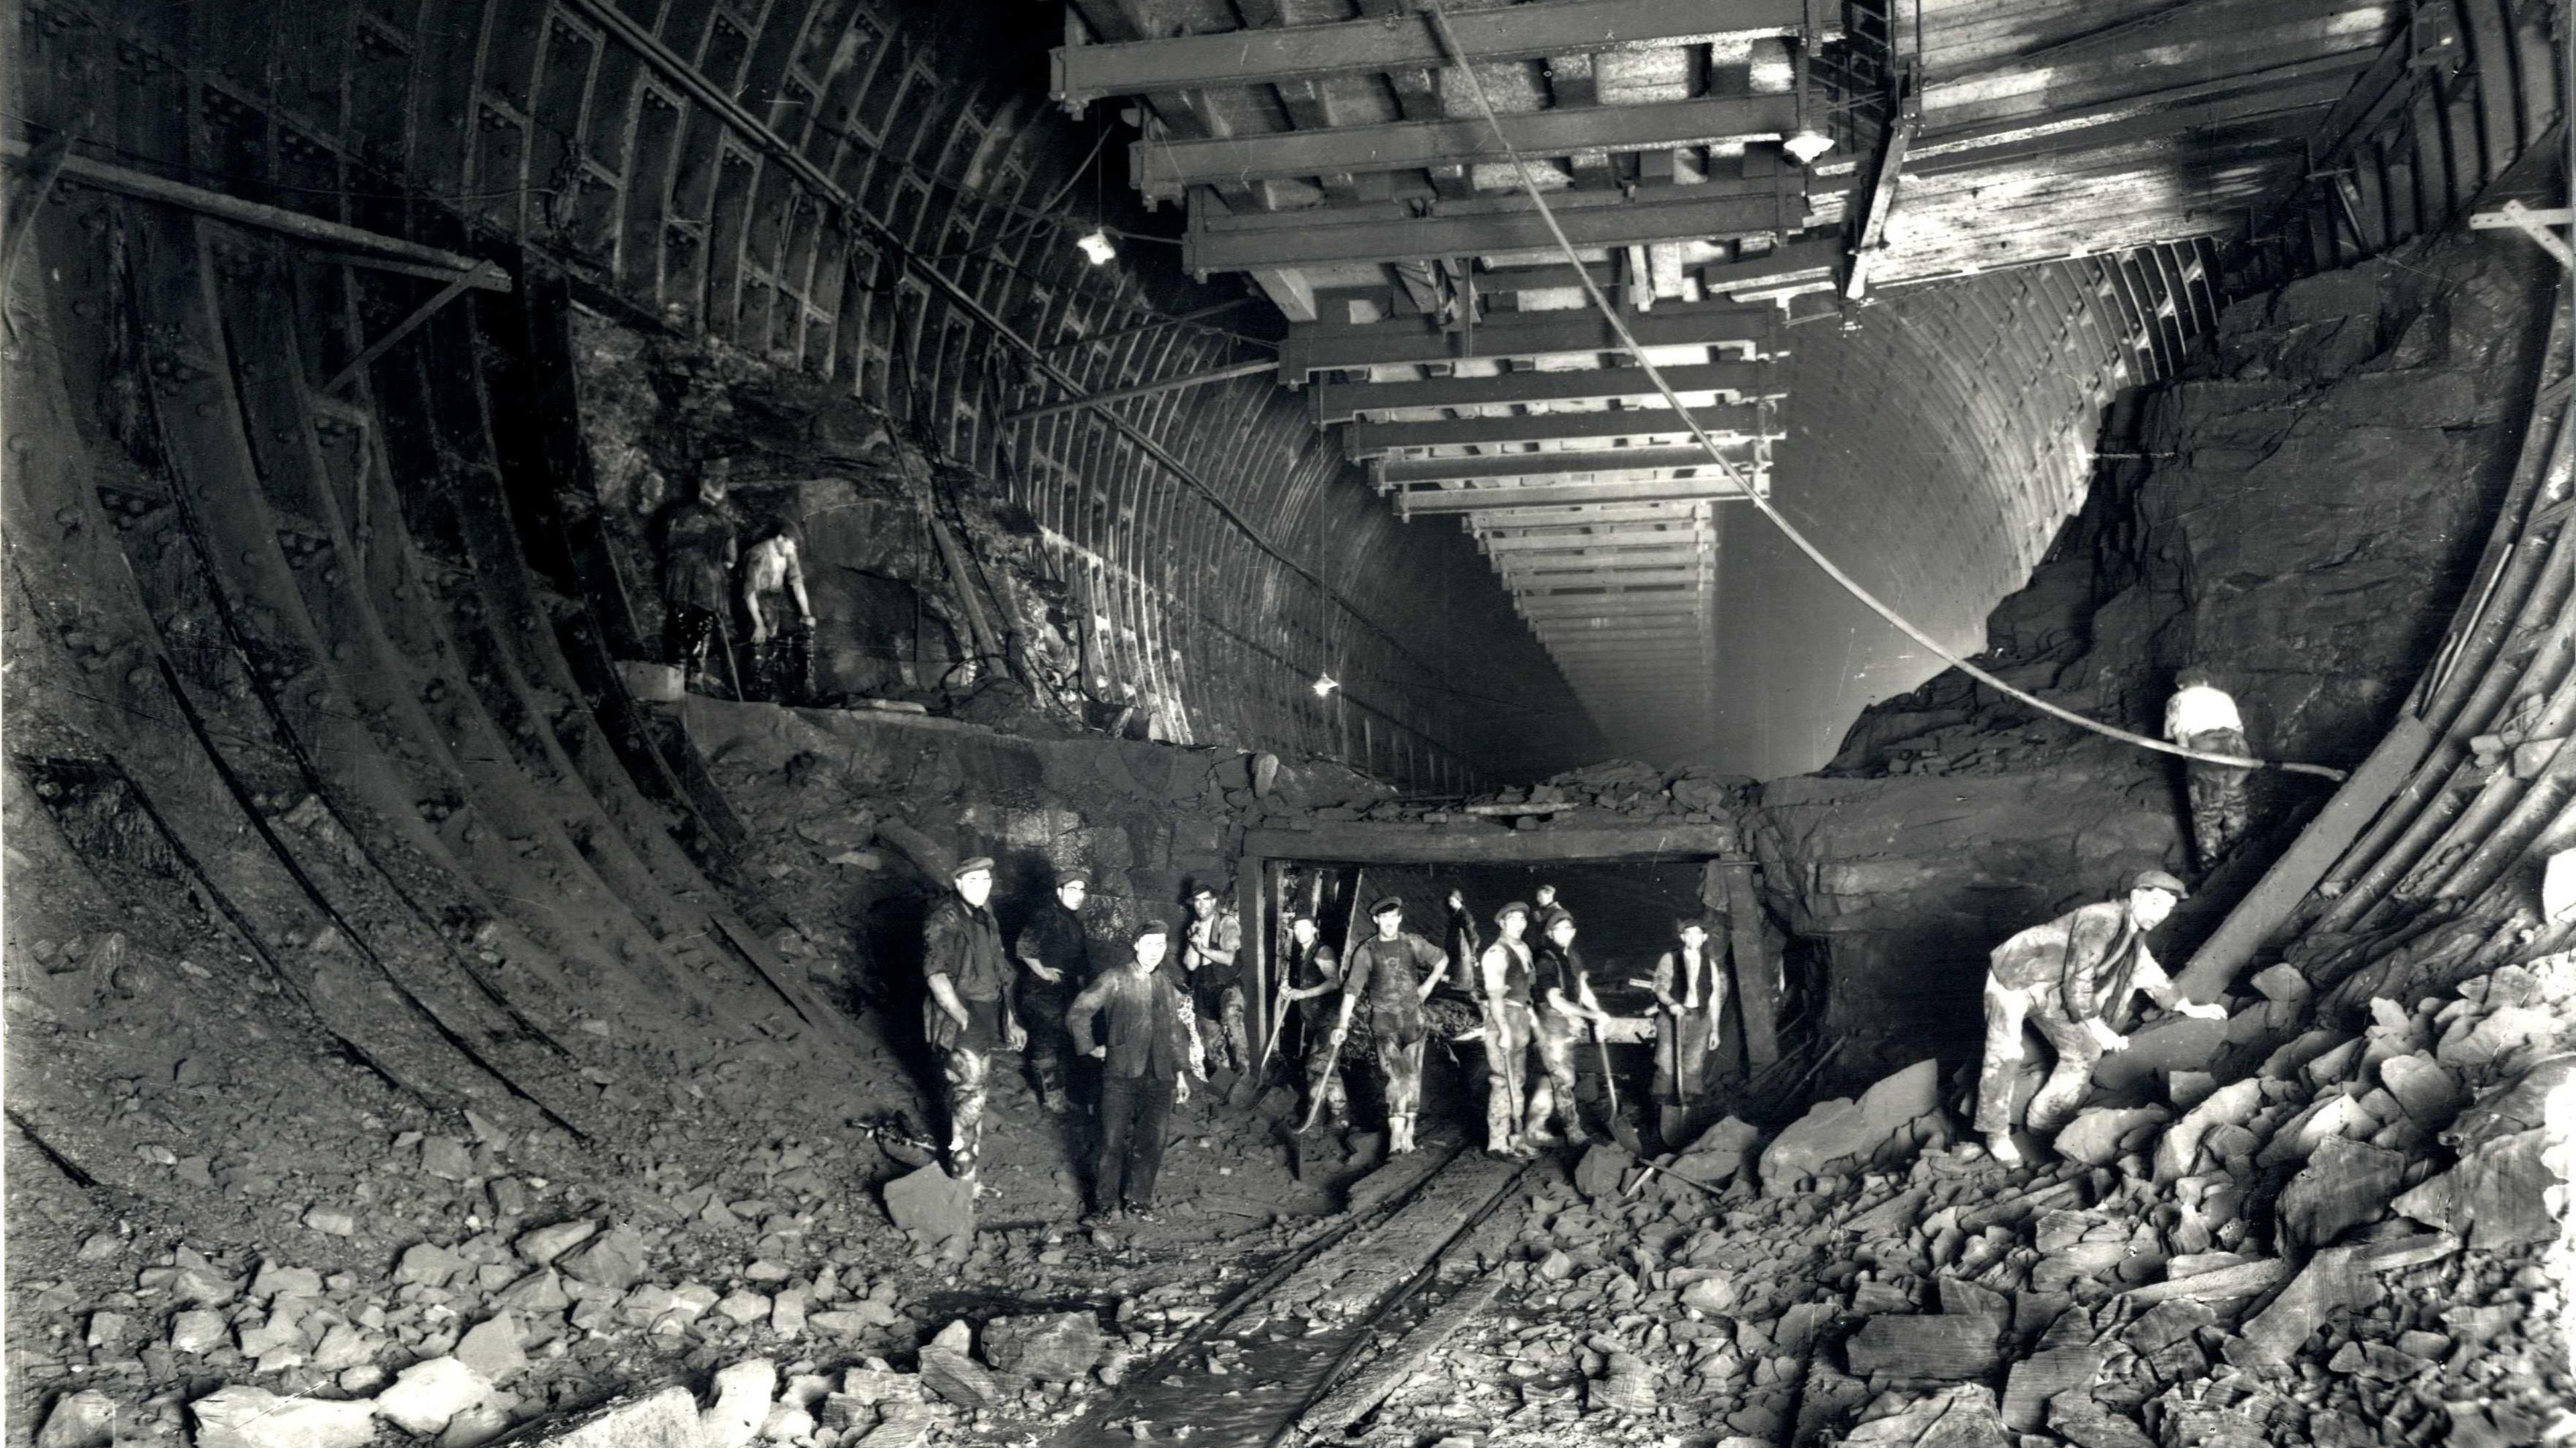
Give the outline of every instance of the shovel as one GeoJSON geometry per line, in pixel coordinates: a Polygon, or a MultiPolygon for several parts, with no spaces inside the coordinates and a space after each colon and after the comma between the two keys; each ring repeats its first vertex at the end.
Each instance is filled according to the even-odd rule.
{"type": "Polygon", "coordinates": [[[1642,1143],[1634,1126],[1626,1121],[1621,1112],[1619,1098],[1606,1041],[1600,1022],[1596,1020],[1591,1024],[1600,1060],[1612,1136],[1622,1148],[1634,1156],[1642,1159],[1645,1155],[1642,1143]]]}

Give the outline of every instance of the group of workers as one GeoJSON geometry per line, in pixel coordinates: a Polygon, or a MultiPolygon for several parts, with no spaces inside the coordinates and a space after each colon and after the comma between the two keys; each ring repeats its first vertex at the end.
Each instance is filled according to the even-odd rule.
{"type": "MultiPolygon", "coordinates": [[[[1215,889],[1194,890],[1173,975],[1173,927],[1150,917],[1128,930],[1123,960],[1101,969],[1082,918],[1091,878],[1070,870],[1021,925],[1007,955],[992,904],[994,860],[966,858],[924,922],[924,1032],[943,1077],[949,1173],[979,1187],[982,1130],[995,1054],[1025,1051],[1040,1104],[1061,1114],[1072,1101],[1073,1062],[1093,1062],[1099,1078],[1090,1210],[1150,1217],[1169,1114],[1214,1067],[1256,1073],[1279,1051],[1303,1065],[1307,1121],[1352,1122],[1347,1070],[1373,1062],[1391,1154],[1417,1150],[1425,1053],[1433,1034],[1483,1045],[1488,1151],[1524,1158],[1557,1141],[1592,1142],[1576,1097],[1577,1049],[1589,1022],[1596,1033],[1610,1022],[1575,944],[1578,924],[1550,887],[1494,911],[1495,938],[1483,944],[1461,893],[1450,892],[1447,948],[1406,927],[1404,900],[1388,894],[1368,906],[1369,931],[1343,954],[1326,941],[1312,912],[1287,914],[1278,971],[1280,1013],[1262,1051],[1250,1040],[1238,963],[1243,938],[1239,917],[1215,889]]],[[[1728,976],[1708,918],[1684,918],[1646,986],[1657,1001],[1656,1096],[1667,1105],[1707,1095],[1728,976]]]]}
{"type": "MultiPolygon", "coordinates": [[[[1173,978],[1170,924],[1149,917],[1129,930],[1125,959],[1099,970],[1082,916],[1091,879],[1071,870],[1016,934],[1014,976],[990,902],[995,862],[981,856],[963,860],[925,922],[925,1037],[940,1061],[948,1116],[947,1166],[956,1179],[976,1183],[992,1055],[1027,1050],[1041,1104],[1059,1114],[1070,1104],[1071,1061],[1098,1063],[1092,1214],[1150,1217],[1170,1113],[1216,1065],[1243,1076],[1265,1071],[1278,1048],[1303,1065],[1307,1122],[1351,1123],[1350,1064],[1373,1060],[1391,1154],[1416,1150],[1426,1048],[1435,1031],[1456,1043],[1481,1042],[1485,1057],[1487,1151],[1524,1159],[1561,1140],[1590,1143],[1576,1093],[1577,1047],[1587,1031],[1606,1043],[1610,1024],[1576,944],[1578,923],[1547,885],[1494,911],[1487,944],[1461,892],[1449,892],[1446,947],[1407,927],[1403,898],[1386,894],[1368,905],[1370,928],[1342,957],[1310,911],[1286,913],[1270,1040],[1254,1051],[1240,976],[1241,920],[1214,888],[1194,890],[1173,978]]],[[[2179,878],[2148,869],[2117,899],[2082,906],[2014,935],[1992,951],[1983,994],[1986,1028],[1974,1123],[1988,1153],[2006,1164],[2022,1159],[2013,1135],[2028,1030],[2034,1028],[2058,1058],[2026,1105],[2028,1129],[2049,1134],[2075,1114],[2100,1056],[2128,1045],[2116,1027],[2137,994],[2183,1016],[2222,1018],[2221,1006],[2190,1002],[2157,962],[2146,940],[2188,893],[2179,878]]],[[[1712,1096],[1730,978],[1720,917],[1682,917],[1650,977],[1630,981],[1655,999],[1655,1098],[1669,1123],[1712,1096]]],[[[2224,852],[2243,825],[2242,782],[2195,779],[2196,844],[2206,862],[2224,852]]],[[[2243,746],[2182,727],[2205,747],[2243,746]]]]}

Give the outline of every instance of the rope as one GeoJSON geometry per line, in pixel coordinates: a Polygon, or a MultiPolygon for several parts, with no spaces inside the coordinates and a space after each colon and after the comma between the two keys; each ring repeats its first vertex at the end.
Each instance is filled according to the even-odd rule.
{"type": "Polygon", "coordinates": [[[1562,253],[1573,266],[1589,302],[1609,322],[1620,343],[1724,476],[1736,483],[1765,518],[1837,585],[1922,647],[1979,683],[2055,718],[2130,745],[2199,762],[2247,769],[2270,768],[2342,781],[2347,771],[2324,765],[2278,761],[2204,751],[2143,735],[2076,713],[2016,687],[1948,649],[1845,572],[1799,530],[1724,455],[1641,348],[1565,234],[1525,160],[1505,132],[1476,70],[1456,37],[1438,0],[1424,0],[1422,8],[1466,81],[1471,95],[1514,169],[1516,177],[1562,253]]]}

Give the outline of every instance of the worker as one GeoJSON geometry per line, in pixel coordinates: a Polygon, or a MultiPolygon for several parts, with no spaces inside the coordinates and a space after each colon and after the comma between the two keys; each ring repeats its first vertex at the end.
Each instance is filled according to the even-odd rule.
{"type": "Polygon", "coordinates": [[[1480,955],[1478,978],[1484,1008],[1483,1041],[1488,1067],[1487,1128],[1489,1154],[1528,1158],[1536,1149],[1522,1139],[1521,1120],[1527,1101],[1528,1056],[1536,1031],[1531,995],[1535,961],[1526,937],[1532,913],[1530,905],[1514,900],[1495,912],[1496,938],[1480,955]]]}
{"type": "Polygon", "coordinates": [[[1332,1019],[1324,998],[1342,990],[1340,963],[1334,947],[1320,939],[1320,927],[1311,915],[1301,911],[1290,918],[1288,955],[1283,964],[1282,1002],[1296,1006],[1299,1034],[1296,1059],[1303,1060],[1310,1114],[1318,1101],[1335,1128],[1347,1126],[1351,1120],[1348,1096],[1335,1050],[1331,1049],[1332,1019]]]}
{"type": "Polygon", "coordinates": [[[1426,1033],[1422,1004],[1446,976],[1447,957],[1439,947],[1404,927],[1404,902],[1396,896],[1377,899],[1369,911],[1377,933],[1352,948],[1347,962],[1337,1018],[1328,1041],[1337,1049],[1346,1040],[1360,1001],[1366,998],[1382,1076],[1390,1155],[1414,1151],[1426,1033]]]}
{"type": "MultiPolygon", "coordinates": [[[[728,486],[726,459],[709,462],[698,481],[697,496],[672,506],[663,519],[664,577],[664,663],[684,670],[683,686],[708,692],[710,645],[718,639],[729,604],[726,585],[737,558],[737,523],[727,506],[728,486]]],[[[737,666],[728,656],[725,669],[730,676],[737,666]]]]}
{"type": "MultiPolygon", "coordinates": [[[[2215,869],[2240,841],[2247,827],[2249,809],[2247,784],[2251,768],[2191,760],[2186,762],[2186,785],[2196,858],[2203,874],[2215,869]]],[[[2181,670],[2165,714],[2165,734],[2172,742],[2202,752],[2246,757],[2250,753],[2238,706],[2229,694],[2215,687],[2208,669],[2195,666],[2181,670]]]]}
{"type": "Polygon", "coordinates": [[[1722,1039],[1719,1027],[1728,988],[1721,955],[1712,947],[1713,921],[1695,915],[1676,921],[1677,947],[1659,957],[1649,985],[1658,1007],[1654,1095],[1663,1116],[1662,1134],[1668,1147],[1682,1144],[1675,1139],[1697,1131],[1697,1117],[1710,1098],[1716,1050],[1722,1039]]]}
{"type": "Polygon", "coordinates": [[[994,880],[994,860],[978,855],[960,862],[953,874],[951,891],[932,907],[925,922],[923,967],[929,991],[924,1006],[926,1035],[941,1064],[949,1118],[948,1171],[953,1178],[973,1185],[980,1196],[979,1159],[991,1054],[997,1050],[1021,1051],[1027,1040],[1009,1001],[1009,970],[1004,960],[998,923],[987,906],[994,880]]]}
{"type": "Polygon", "coordinates": [[[1051,900],[1040,904],[1022,924],[1013,947],[1024,972],[1017,984],[1018,1017],[1031,1037],[1028,1060],[1033,1085],[1044,1109],[1061,1115],[1068,1107],[1068,1061],[1065,1013],[1072,999],[1091,983],[1093,974],[1089,940],[1080,917],[1091,882],[1087,872],[1072,869],[1059,877],[1051,900]]]}
{"type": "Polygon", "coordinates": [[[2024,1056],[2023,1022],[2034,1025],[2058,1055],[2056,1063],[2028,1109],[2028,1125],[2035,1134],[2051,1134],[2073,1115],[2087,1089],[2093,1065],[2103,1053],[2124,1050],[2129,1041],[2112,1026],[2134,992],[2143,991],[2160,1007],[2202,1019],[2224,1019],[2223,1007],[2185,1000],[2147,948],[2146,938],[2188,894],[2181,880],[2160,869],[2137,874],[2124,898],[2079,907],[2049,922],[2018,932],[1992,951],[1984,995],[1987,1027],[1974,1126],[1995,1158],[2010,1165],[2022,1159],[2011,1133],[2015,1079],[2024,1056]]]}
{"type": "Polygon", "coordinates": [[[1216,889],[1201,885],[1192,891],[1188,903],[1193,916],[1188,925],[1182,963],[1190,982],[1189,992],[1212,1058],[1240,1074],[1251,1069],[1244,997],[1236,965],[1241,943],[1240,913],[1234,905],[1222,902],[1216,889]]]}
{"type": "Polygon", "coordinates": [[[1561,1118],[1567,1141],[1586,1146],[1595,1139],[1581,1123],[1576,1092],[1575,1053],[1587,1019],[1599,1030],[1609,1019],[1595,996],[1586,969],[1573,947],[1578,925],[1571,914],[1560,907],[1543,916],[1543,943],[1534,952],[1534,986],[1539,998],[1533,1013],[1535,1043],[1545,1079],[1533,1085],[1521,1140],[1534,1147],[1555,1143],[1558,1138],[1547,1129],[1551,1115],[1561,1118]]]}
{"type": "Polygon", "coordinates": [[[1206,1080],[1204,1053],[1187,1014],[1183,992],[1158,969],[1169,951],[1168,925],[1150,919],[1135,927],[1129,961],[1097,978],[1077,996],[1064,1018],[1075,1051],[1100,1063],[1099,1132],[1088,1215],[1095,1223],[1122,1211],[1130,1218],[1155,1221],[1155,1191],[1171,1109],[1189,1099],[1188,1076],[1206,1080]]]}
{"type": "Polygon", "coordinates": [[[794,705],[806,703],[812,697],[812,634],[814,615],[801,569],[797,525],[781,521],[767,525],[744,556],[741,574],[740,597],[749,620],[755,692],[768,701],[794,705]],[[783,614],[782,602],[793,603],[795,616],[792,628],[783,614]]]}

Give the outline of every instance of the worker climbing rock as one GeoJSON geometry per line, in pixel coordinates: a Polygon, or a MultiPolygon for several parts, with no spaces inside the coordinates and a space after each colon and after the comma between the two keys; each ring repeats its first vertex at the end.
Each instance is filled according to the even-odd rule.
{"type": "MultiPolygon", "coordinates": [[[[663,520],[664,663],[684,669],[686,686],[704,693],[710,691],[710,649],[718,643],[729,604],[727,584],[737,558],[737,523],[727,506],[728,482],[723,459],[708,464],[699,481],[697,497],[671,506],[663,520]]],[[[724,669],[729,677],[736,666],[728,657],[724,669]]]]}
{"type": "Polygon", "coordinates": [[[1566,1140],[1586,1145],[1595,1139],[1581,1122],[1576,1089],[1575,1057],[1586,1019],[1597,1029],[1609,1020],[1595,996],[1586,969],[1573,947],[1578,925],[1570,913],[1558,907],[1543,916],[1543,940],[1533,953],[1534,986],[1538,999],[1534,1010],[1535,1042],[1544,1077],[1532,1087],[1521,1140],[1536,1148],[1559,1140],[1547,1127],[1552,1116],[1562,1120],[1566,1140]]]}
{"type": "Polygon", "coordinates": [[[812,643],[814,615],[802,573],[796,524],[783,521],[767,525],[745,555],[742,564],[741,598],[750,626],[752,692],[764,700],[791,705],[807,704],[812,696],[812,643]],[[784,605],[793,602],[794,620],[785,617],[784,605]]]}
{"type": "Polygon", "coordinates": [[[1241,1074],[1252,1066],[1246,1023],[1246,1008],[1237,968],[1241,939],[1239,910],[1221,900],[1215,889],[1200,885],[1188,898],[1192,915],[1181,960],[1190,981],[1189,991],[1213,1060],[1241,1074]]]}
{"type": "Polygon", "coordinates": [[[1154,1221],[1156,1186],[1172,1107],[1188,1100],[1187,1075],[1207,1079],[1204,1055],[1180,989],[1158,969],[1169,951],[1168,927],[1157,919],[1136,926],[1130,960],[1089,984],[1076,998],[1064,1018],[1075,1051],[1100,1063],[1099,1131],[1089,1214],[1098,1220],[1122,1209],[1129,1216],[1154,1221]]]}
{"type": "Polygon", "coordinates": [[[2223,1019],[2222,1007],[2186,1001],[2147,949],[2146,938],[2188,894],[2180,880],[2163,870],[2139,873],[2123,898],[2084,906],[2012,936],[1992,952],[1984,994],[1987,1027],[1974,1126],[1995,1158],[2010,1165],[2022,1159],[2011,1135],[2016,1076],[2023,1057],[2025,1020],[2057,1051],[2057,1061],[2027,1110],[2030,1131],[2051,1135],[2073,1115],[2088,1087],[2092,1067],[2104,1052],[2125,1049],[2129,1041],[2110,1024],[2123,1014],[2132,994],[2142,991],[2163,1008],[2200,1018],[2223,1019]]]}
{"type": "Polygon", "coordinates": [[[1678,920],[1676,947],[1660,956],[1649,984],[1658,1006],[1654,1092],[1664,1123],[1662,1134],[1668,1147],[1679,1147],[1706,1122],[1700,1120],[1713,1096],[1712,1080],[1727,985],[1722,959],[1713,943],[1713,922],[1703,916],[1678,920]]]}
{"type": "MultiPolygon", "coordinates": [[[[2187,793],[2196,858],[2203,873],[2214,870],[2241,840],[2247,828],[2249,768],[2187,760],[2187,793]]],[[[2167,704],[2164,732],[2173,743],[2208,753],[2249,756],[2249,748],[2237,704],[2230,695],[2215,686],[2207,669],[2196,666],[2183,669],[2176,678],[2177,690],[2167,704]]]]}
{"type": "Polygon", "coordinates": [[[1369,1026],[1375,1035],[1388,1123],[1388,1149],[1392,1155],[1414,1151],[1426,1033],[1422,1004],[1445,977],[1447,958],[1440,948],[1404,927],[1404,904],[1398,896],[1377,899],[1370,911],[1376,934],[1351,948],[1337,1020],[1328,1041],[1337,1048],[1346,1037],[1361,1001],[1367,1000],[1369,1026]]]}
{"type": "Polygon", "coordinates": [[[994,860],[979,856],[963,860],[954,871],[952,891],[932,907],[925,921],[923,967],[929,992],[924,1004],[925,1034],[940,1060],[949,1118],[948,1170],[955,1179],[978,1184],[981,1138],[992,1053],[1023,1048],[1027,1040],[1008,1000],[1009,973],[996,920],[987,905],[994,881],[994,860]]]}
{"type": "Polygon", "coordinates": [[[1482,952],[1477,975],[1484,1007],[1483,1040],[1488,1069],[1487,1124],[1489,1153],[1527,1157],[1536,1153],[1521,1137],[1522,1115],[1526,1109],[1529,1057],[1536,1030],[1531,996],[1535,960],[1526,939],[1532,907],[1517,901],[1502,906],[1494,917],[1498,936],[1482,952]]]}
{"type": "Polygon", "coordinates": [[[1014,945],[1023,973],[1018,982],[1018,1015],[1029,1035],[1028,1065],[1043,1108],[1061,1114],[1068,1106],[1068,1058],[1065,1014],[1072,1000],[1091,983],[1093,974],[1088,937],[1080,917],[1090,884],[1088,873],[1074,869],[1059,877],[1052,900],[1040,904],[1022,924],[1014,945]]]}
{"type": "Polygon", "coordinates": [[[1288,947],[1282,966],[1287,982],[1281,1000],[1296,1007],[1299,1036],[1296,1049],[1304,1067],[1310,1116],[1318,1109],[1338,1128],[1350,1124],[1349,1100],[1337,1054],[1331,1044],[1335,1013],[1325,999],[1343,990],[1338,952],[1320,938],[1319,926],[1311,915],[1300,912],[1290,918],[1288,947]]]}

